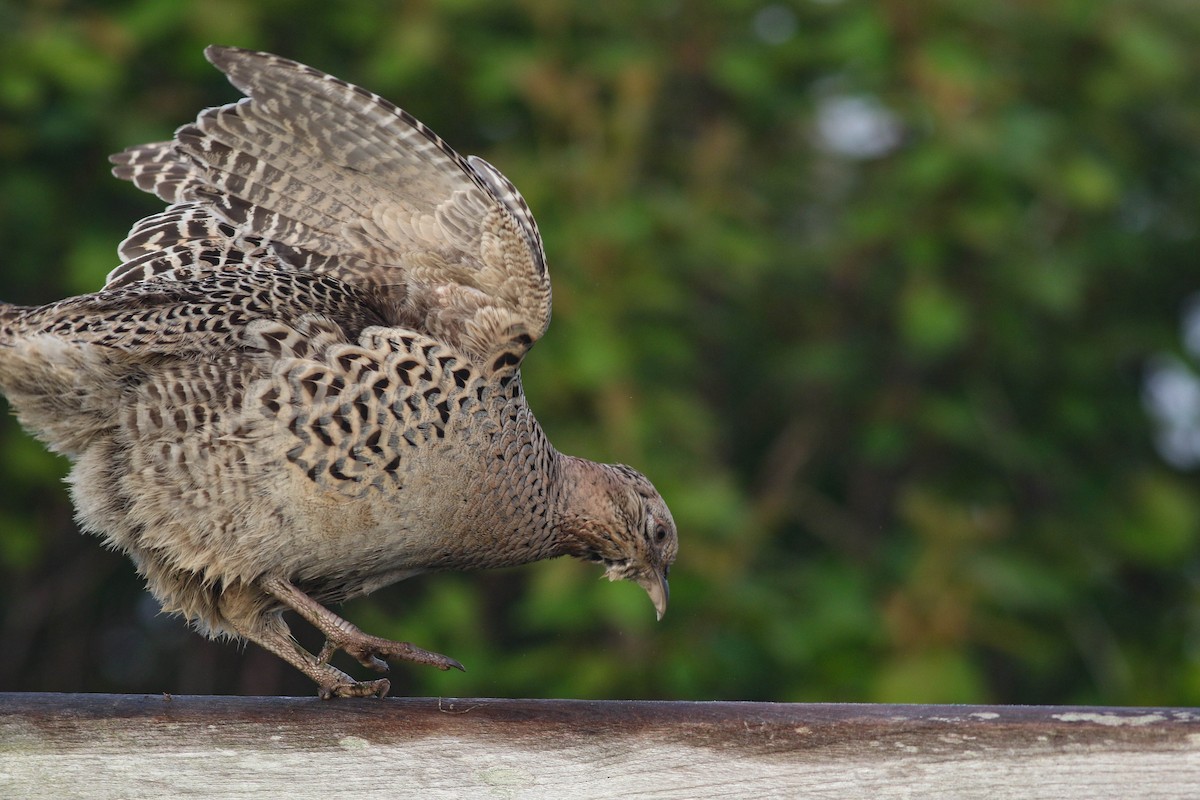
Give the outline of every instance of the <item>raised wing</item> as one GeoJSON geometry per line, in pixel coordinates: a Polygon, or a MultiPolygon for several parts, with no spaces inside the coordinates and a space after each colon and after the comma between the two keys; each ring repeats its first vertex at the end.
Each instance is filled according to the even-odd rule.
{"type": "Polygon", "coordinates": [[[178,206],[138,224],[122,245],[122,257],[139,262],[115,270],[109,282],[152,279],[177,269],[180,253],[229,247],[266,254],[264,263],[329,274],[378,294],[394,324],[413,328],[458,347],[486,366],[509,369],[547,329],[552,298],[540,234],[527,206],[513,185],[483,159],[462,157],[418,120],[380,97],[311,68],[274,55],[210,46],[205,55],[248,97],[236,103],[204,111],[170,141],[134,147],[113,157],[114,173],[178,206]],[[170,249],[167,259],[154,254],[170,249]]]}

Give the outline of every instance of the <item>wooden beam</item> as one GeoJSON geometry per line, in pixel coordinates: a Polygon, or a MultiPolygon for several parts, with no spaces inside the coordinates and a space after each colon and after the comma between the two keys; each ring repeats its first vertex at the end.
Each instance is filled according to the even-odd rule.
{"type": "Polygon", "coordinates": [[[586,798],[619,797],[688,798],[726,797],[915,798],[1056,798],[1200,798],[1200,711],[1193,709],[985,706],[939,706],[454,699],[321,700],[280,698],[27,694],[0,694],[0,798],[286,798],[586,798]]]}

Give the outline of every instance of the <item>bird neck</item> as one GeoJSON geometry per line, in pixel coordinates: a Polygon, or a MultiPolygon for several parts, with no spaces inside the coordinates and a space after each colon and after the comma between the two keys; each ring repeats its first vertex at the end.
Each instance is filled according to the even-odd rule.
{"type": "Polygon", "coordinates": [[[621,557],[610,532],[618,509],[612,498],[613,484],[611,469],[606,465],[558,453],[557,457],[555,510],[552,526],[556,555],[568,555],[587,561],[594,562],[621,557]]]}

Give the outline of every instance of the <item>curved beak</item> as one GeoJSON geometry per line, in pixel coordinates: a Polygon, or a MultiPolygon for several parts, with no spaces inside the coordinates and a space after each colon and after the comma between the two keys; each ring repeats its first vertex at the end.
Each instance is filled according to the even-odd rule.
{"type": "Polygon", "coordinates": [[[651,575],[642,577],[637,580],[638,584],[647,592],[656,610],[658,621],[662,619],[665,614],[669,599],[669,585],[667,579],[659,571],[654,571],[651,575]]]}

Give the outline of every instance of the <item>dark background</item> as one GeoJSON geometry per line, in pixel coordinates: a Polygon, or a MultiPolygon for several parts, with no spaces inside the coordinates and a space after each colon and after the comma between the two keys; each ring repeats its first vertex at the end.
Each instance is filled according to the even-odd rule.
{"type": "MultiPolygon", "coordinates": [[[[202,109],[238,97],[200,53],[211,42],[272,50],[356,82],[401,104],[464,152],[484,155],[518,185],[540,221],[554,277],[555,320],[524,371],[531,404],[560,450],[641,467],[668,498],[682,535],[670,612],[660,625],[638,586],[597,581],[597,569],[565,560],[494,573],[423,576],[344,608],[365,629],[454,655],[469,667],[465,675],[397,667],[393,691],[412,694],[862,701],[1200,704],[1200,406],[1197,223],[1200,218],[1200,17],[1192,3],[1157,0],[683,2],[660,0],[486,2],[57,2],[0,3],[0,296],[38,304],[100,287],[128,226],[162,204],[109,176],[105,156],[132,144],[162,139],[202,109]]],[[[4,418],[0,423],[0,690],[311,694],[309,682],[260,650],[204,641],[177,619],[160,616],[126,558],[77,533],[61,480],[68,467],[4,418]]]]}

